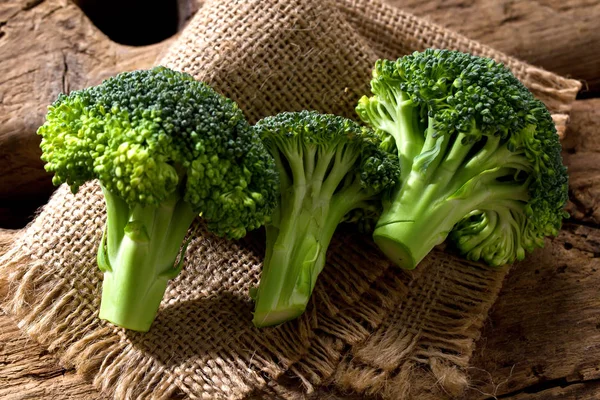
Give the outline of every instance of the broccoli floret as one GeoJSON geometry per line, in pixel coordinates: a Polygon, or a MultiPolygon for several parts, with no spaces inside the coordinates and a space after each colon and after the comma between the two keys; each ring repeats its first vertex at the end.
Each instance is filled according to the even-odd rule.
{"type": "Polygon", "coordinates": [[[379,149],[379,140],[373,131],[345,118],[306,111],[294,113],[285,113],[263,119],[256,124],[255,128],[275,160],[280,180],[280,198],[271,220],[266,226],[266,254],[259,287],[255,297],[256,303],[253,322],[258,327],[275,325],[297,317],[305,310],[319,274],[324,267],[327,248],[337,226],[352,210],[363,209],[370,210],[370,202],[378,200],[377,194],[395,185],[399,174],[397,157],[379,149]]]}
{"type": "Polygon", "coordinates": [[[137,331],[147,331],[153,321],[169,280],[177,275],[182,267],[185,248],[182,243],[194,218],[200,215],[213,233],[230,238],[240,238],[249,230],[262,226],[273,210],[277,199],[278,175],[272,158],[236,104],[190,76],[161,67],[148,70],[124,73],[104,81],[101,85],[59,96],[58,100],[50,106],[45,122],[38,132],[42,137],[41,147],[46,170],[54,173],[53,184],[67,183],[75,193],[84,182],[98,178],[104,194],[107,210],[107,221],[98,254],[98,265],[104,273],[100,317],[120,326],[137,331]]]}
{"type": "Polygon", "coordinates": [[[382,137],[384,148],[398,153],[401,169],[400,183],[391,196],[383,200],[383,212],[374,231],[374,239],[382,250],[392,261],[405,268],[414,268],[434,246],[443,242],[449,235],[458,250],[471,260],[482,260],[494,267],[523,259],[526,252],[543,245],[545,236],[556,235],[566,214],[564,208],[567,198],[567,174],[560,155],[561,148],[551,116],[545,107],[506,67],[491,60],[455,51],[431,49],[400,58],[396,61],[381,60],[376,63],[371,84],[373,97],[362,97],[356,109],[362,120],[372,125],[382,137]]]}

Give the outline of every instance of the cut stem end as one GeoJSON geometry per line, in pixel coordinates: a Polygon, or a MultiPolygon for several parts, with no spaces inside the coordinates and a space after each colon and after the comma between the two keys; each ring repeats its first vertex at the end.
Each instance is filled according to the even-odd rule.
{"type": "Polygon", "coordinates": [[[419,242],[419,235],[413,232],[413,222],[397,222],[384,225],[375,229],[373,236],[375,242],[388,259],[401,268],[409,270],[416,268],[417,264],[426,256],[430,249],[424,251],[420,251],[421,247],[413,244],[419,242]]]}
{"type": "Polygon", "coordinates": [[[303,314],[305,310],[305,304],[298,304],[300,305],[291,306],[287,308],[263,311],[257,310],[254,312],[253,324],[257,327],[261,328],[266,327],[275,326],[294,319],[303,314]]]}

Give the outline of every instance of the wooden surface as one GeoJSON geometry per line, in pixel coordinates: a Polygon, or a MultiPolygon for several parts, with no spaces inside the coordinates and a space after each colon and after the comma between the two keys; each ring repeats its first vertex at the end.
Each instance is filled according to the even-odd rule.
{"type": "MultiPolygon", "coordinates": [[[[514,400],[571,399],[600,399],[600,190],[600,98],[576,102],[564,149],[564,158],[570,173],[570,212],[572,217],[559,236],[524,262],[514,267],[489,318],[475,352],[471,372],[473,388],[466,394],[469,399],[502,398],[514,400]]],[[[141,48],[132,48],[114,44],[98,31],[73,4],[62,0],[13,0],[0,2],[0,172],[0,227],[21,224],[37,204],[42,204],[51,188],[38,160],[36,129],[41,122],[46,105],[61,91],[90,85],[118,71],[149,66],[169,42],[141,48]]],[[[388,0],[393,4],[456,30],[517,57],[564,75],[585,80],[589,88],[587,97],[600,96],[600,0],[538,0],[534,1],[492,0],[388,0]]],[[[71,372],[58,367],[52,356],[21,334],[9,317],[0,314],[0,399],[103,399],[92,386],[71,372]]],[[[179,0],[188,14],[197,7],[195,1],[179,0]]],[[[0,229],[0,250],[8,234],[0,229]]],[[[338,397],[328,393],[329,400],[338,397]]]]}

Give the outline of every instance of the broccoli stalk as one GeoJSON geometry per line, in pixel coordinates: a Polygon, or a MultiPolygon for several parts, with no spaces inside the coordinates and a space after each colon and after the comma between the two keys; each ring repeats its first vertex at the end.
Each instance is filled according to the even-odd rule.
{"type": "MultiPolygon", "coordinates": [[[[476,167],[468,163],[461,167],[464,158],[473,145],[454,144],[454,148],[448,151],[442,143],[442,151],[447,152],[447,157],[440,157],[435,161],[449,166],[434,177],[427,177],[418,166],[413,166],[406,182],[400,189],[391,202],[384,202],[384,210],[378,222],[374,235],[374,239],[383,252],[393,261],[408,268],[416,266],[435,246],[442,243],[457,223],[474,210],[490,214],[506,216],[496,228],[507,228],[520,221],[513,220],[524,217],[519,214],[520,203],[528,201],[528,181],[520,182],[516,181],[502,182],[497,179],[529,170],[526,165],[521,168],[514,166],[495,167],[498,163],[488,159],[489,166],[476,167]],[[511,210],[517,211],[516,215],[511,215],[511,210]]],[[[519,240],[520,228],[513,231],[509,231],[505,237],[503,232],[498,232],[498,239],[507,241],[507,245],[491,248],[484,253],[484,260],[491,265],[502,265],[507,257],[514,253],[519,260],[525,255],[523,246],[528,244],[519,240]],[[513,243],[509,242],[511,238],[517,239],[513,243]]]]}
{"type": "Polygon", "coordinates": [[[177,276],[182,268],[186,246],[181,246],[191,224],[197,215],[190,205],[182,199],[178,192],[173,193],[157,206],[145,205],[136,205],[131,207],[120,197],[102,187],[107,209],[107,222],[98,254],[98,267],[104,274],[101,305],[98,317],[131,330],[147,330],[154,319],[169,281],[177,276]]]}
{"type": "Polygon", "coordinates": [[[401,167],[400,183],[391,195],[383,199],[383,211],[373,234],[375,242],[390,259],[404,268],[412,269],[436,246],[450,236],[456,248],[470,260],[482,260],[491,265],[496,266],[523,259],[526,252],[543,245],[545,236],[556,235],[560,228],[567,196],[567,175],[560,156],[561,149],[552,119],[544,106],[503,66],[487,59],[453,51],[429,50],[404,57],[395,62],[384,60],[376,62],[371,85],[374,96],[361,98],[357,107],[358,115],[381,135],[385,149],[397,152],[401,167]]]}
{"type": "Polygon", "coordinates": [[[182,245],[188,230],[196,216],[201,215],[209,230],[221,236],[240,239],[249,230],[263,225],[275,207],[278,184],[274,161],[235,103],[217,93],[205,84],[196,81],[189,75],[158,67],[151,70],[125,73],[109,79],[98,86],[62,95],[50,108],[45,122],[38,132],[42,137],[42,157],[48,171],[54,172],[53,184],[68,183],[75,194],[83,182],[97,179],[102,187],[107,211],[106,225],[98,252],[98,265],[104,276],[99,317],[125,328],[138,331],[148,331],[155,317],[169,280],[177,276],[183,266],[186,244],[182,245]]]}
{"type": "Polygon", "coordinates": [[[260,284],[258,288],[253,323],[260,327],[278,324],[297,317],[304,312],[319,275],[325,265],[327,248],[338,225],[350,211],[361,208],[368,208],[379,192],[394,185],[398,167],[394,157],[378,149],[378,141],[372,132],[344,118],[310,112],[285,113],[259,121],[255,127],[274,158],[280,174],[280,201],[273,214],[271,222],[266,225],[266,254],[260,284]]]}

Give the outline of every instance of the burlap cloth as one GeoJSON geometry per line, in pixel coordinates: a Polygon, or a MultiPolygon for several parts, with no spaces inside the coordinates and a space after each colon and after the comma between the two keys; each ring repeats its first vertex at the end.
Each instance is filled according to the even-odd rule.
{"type": "MultiPolygon", "coordinates": [[[[481,326],[499,290],[508,268],[490,269],[436,250],[413,272],[400,271],[385,260],[367,236],[342,228],[329,248],[327,265],[319,281],[309,309],[300,319],[277,328],[259,330],[251,324],[252,303],[247,290],[259,281],[264,231],[255,232],[238,243],[214,237],[197,220],[190,233],[194,237],[187,251],[185,269],[170,285],[151,331],[146,334],[127,332],[97,319],[102,276],[94,261],[105,218],[103,200],[96,184],[88,184],[75,196],[62,186],[1,260],[0,276],[8,282],[9,292],[2,306],[17,319],[21,328],[60,357],[62,364],[85,374],[108,395],[126,399],[185,397],[210,399],[275,398],[305,398],[318,385],[327,384],[392,399],[436,399],[460,396],[468,385],[466,370],[481,326]]],[[[430,47],[458,49],[493,58],[506,64],[551,110],[561,134],[580,83],[545,72],[396,9],[368,0],[242,0],[207,1],[160,64],[190,73],[237,101],[251,121],[284,110],[312,109],[353,117],[356,100],[368,91],[372,64],[379,58],[395,58],[412,51],[430,47]]]]}

